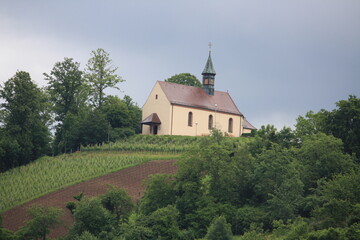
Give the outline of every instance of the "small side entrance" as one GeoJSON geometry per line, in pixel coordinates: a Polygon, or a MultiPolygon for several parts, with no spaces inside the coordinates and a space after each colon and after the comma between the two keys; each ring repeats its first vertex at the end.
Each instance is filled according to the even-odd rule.
{"type": "Polygon", "coordinates": [[[153,127],[153,134],[156,135],[157,135],[158,131],[158,127],[159,126],[155,125],[153,127]]]}
{"type": "Polygon", "coordinates": [[[157,114],[155,113],[153,113],[150,115],[141,122],[141,124],[149,125],[150,127],[150,134],[157,135],[158,133],[159,127],[161,123],[161,122],[157,114]]]}

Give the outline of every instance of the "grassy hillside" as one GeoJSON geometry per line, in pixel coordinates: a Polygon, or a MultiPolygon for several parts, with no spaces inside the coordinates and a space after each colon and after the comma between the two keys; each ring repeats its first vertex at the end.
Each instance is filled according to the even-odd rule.
{"type": "Polygon", "coordinates": [[[88,153],[85,152],[68,155],[63,155],[55,157],[43,157],[28,165],[16,168],[1,174],[0,179],[1,184],[0,189],[0,200],[1,212],[28,201],[64,187],[113,172],[149,161],[156,160],[175,159],[179,155],[172,153],[135,153],[131,152],[118,154],[118,152],[102,152],[88,153]]]}
{"type": "MultiPolygon", "coordinates": [[[[105,151],[109,150],[118,151],[126,151],[149,152],[164,152],[181,153],[186,151],[204,139],[210,138],[206,136],[200,136],[196,137],[190,136],[180,136],[158,135],[135,135],[125,140],[114,143],[109,144],[105,144],[101,146],[95,146],[83,147],[82,151],[92,152],[95,151],[105,151]]],[[[230,137],[226,140],[234,142],[244,142],[251,141],[251,138],[234,138],[230,137]]]]}
{"type": "MultiPolygon", "coordinates": [[[[3,212],[13,207],[67,186],[123,169],[128,167],[137,165],[152,160],[163,160],[180,158],[180,154],[199,142],[203,137],[169,136],[159,136],[137,135],[122,141],[117,142],[100,146],[84,147],[81,152],[53,157],[43,157],[27,165],[16,168],[0,174],[0,212],[3,212]]],[[[229,138],[229,141],[240,141],[239,138],[229,138]]]]}

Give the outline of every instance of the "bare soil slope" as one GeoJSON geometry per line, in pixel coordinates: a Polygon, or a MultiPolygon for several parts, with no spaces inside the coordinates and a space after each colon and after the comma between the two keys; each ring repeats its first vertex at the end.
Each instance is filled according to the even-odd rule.
{"type": "Polygon", "coordinates": [[[13,231],[17,231],[29,219],[26,213],[26,209],[32,205],[38,205],[59,207],[63,209],[65,213],[62,218],[64,225],[55,229],[50,233],[50,237],[58,237],[66,235],[69,227],[73,224],[73,218],[69,211],[65,206],[66,202],[71,201],[76,201],[73,196],[83,192],[85,196],[91,197],[100,195],[105,193],[107,189],[107,185],[112,185],[120,188],[124,188],[133,198],[135,200],[139,199],[143,194],[145,189],[144,180],[148,178],[148,175],[160,173],[175,173],[178,168],[174,165],[175,160],[163,161],[153,161],[133,167],[128,168],[117,172],[93,179],[62,189],[26,203],[9,210],[3,214],[3,227],[7,228],[13,231]]]}

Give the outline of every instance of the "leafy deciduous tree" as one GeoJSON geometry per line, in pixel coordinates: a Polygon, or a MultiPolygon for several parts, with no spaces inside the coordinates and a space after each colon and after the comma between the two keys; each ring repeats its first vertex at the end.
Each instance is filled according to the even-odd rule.
{"type": "Polygon", "coordinates": [[[193,75],[189,73],[179,73],[181,74],[177,74],[165,80],[165,82],[170,82],[185,85],[197,87],[200,87],[201,89],[202,85],[201,82],[193,75]]]}
{"type": "Polygon", "coordinates": [[[319,133],[319,134],[307,136],[298,152],[298,157],[300,161],[304,167],[302,173],[301,171],[302,180],[305,185],[305,189],[313,188],[316,187],[316,182],[321,178],[330,178],[334,175],[342,172],[344,173],[349,171],[354,165],[352,158],[348,155],[343,153],[343,145],[341,140],[334,137],[330,135],[326,135],[323,133],[319,133]]]}
{"type": "Polygon", "coordinates": [[[44,240],[46,239],[46,235],[50,234],[50,229],[58,226],[61,222],[59,218],[62,214],[62,210],[58,208],[38,206],[34,205],[28,209],[28,213],[32,219],[28,221],[26,226],[21,229],[17,234],[20,235],[26,239],[36,239],[40,238],[44,240]]]}
{"type": "Polygon", "coordinates": [[[50,99],[54,105],[54,111],[57,116],[57,121],[63,121],[65,116],[69,112],[75,114],[77,113],[79,108],[82,107],[87,99],[87,88],[84,81],[82,77],[82,71],[79,70],[80,65],[78,62],[74,62],[72,58],[64,58],[64,61],[55,63],[53,68],[50,73],[51,74],[44,73],[45,79],[48,80],[48,85],[47,89],[50,95],[50,99]]]}
{"type": "Polygon", "coordinates": [[[11,139],[10,141],[14,147],[17,143],[19,147],[17,162],[13,165],[23,165],[49,152],[50,133],[47,125],[49,120],[48,104],[47,97],[43,91],[31,80],[29,73],[21,71],[18,71],[14,77],[5,82],[3,87],[0,90],[0,98],[4,98],[5,102],[1,104],[4,115],[4,130],[11,139]]]}
{"type": "Polygon", "coordinates": [[[70,232],[71,235],[80,235],[84,232],[87,231],[93,235],[97,236],[103,231],[107,232],[111,229],[111,225],[113,222],[111,215],[110,217],[110,212],[105,209],[101,204],[100,199],[94,198],[91,199],[85,198],[78,203],[74,213],[75,222],[70,232]]]}
{"type": "Polygon", "coordinates": [[[205,237],[205,239],[212,240],[231,240],[233,236],[232,235],[230,223],[229,225],[226,221],[226,220],[224,216],[219,216],[221,217],[216,218],[210,226],[207,233],[205,237]]]}
{"type": "Polygon", "coordinates": [[[162,208],[175,203],[175,181],[174,177],[170,175],[161,174],[157,174],[152,176],[147,186],[145,194],[141,200],[140,205],[140,210],[143,214],[147,215],[151,213],[160,208],[162,208]]]}
{"type": "Polygon", "coordinates": [[[91,52],[91,57],[88,61],[85,71],[85,77],[90,87],[91,100],[94,106],[99,108],[103,105],[105,95],[104,90],[109,87],[118,89],[117,84],[124,81],[122,78],[115,73],[119,68],[112,66],[112,61],[109,57],[109,53],[107,53],[103,48],[99,48],[91,52]]]}
{"type": "Polygon", "coordinates": [[[129,216],[134,206],[132,202],[132,200],[130,196],[126,191],[122,189],[118,189],[112,186],[110,186],[109,190],[103,195],[101,197],[101,202],[104,207],[112,213],[116,215],[116,219],[118,220],[125,221],[129,216]]]}

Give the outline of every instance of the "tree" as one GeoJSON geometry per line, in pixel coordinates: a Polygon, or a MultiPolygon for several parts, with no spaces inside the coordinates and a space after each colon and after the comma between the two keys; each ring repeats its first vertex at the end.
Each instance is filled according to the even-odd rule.
{"type": "Polygon", "coordinates": [[[330,133],[336,137],[342,139],[344,145],[344,149],[346,153],[352,154],[354,153],[360,162],[360,99],[355,96],[350,95],[348,100],[342,100],[336,103],[337,109],[333,110],[330,120],[330,133]]]}
{"type": "Polygon", "coordinates": [[[181,233],[177,221],[179,215],[178,211],[174,206],[170,205],[166,207],[158,209],[149,215],[145,217],[146,227],[150,228],[154,235],[154,239],[165,240],[180,239],[181,233]]]}
{"type": "Polygon", "coordinates": [[[109,130],[109,125],[105,114],[99,109],[94,109],[85,113],[84,113],[83,117],[80,121],[79,138],[79,143],[83,145],[96,144],[106,142],[108,138],[109,130]]]}
{"type": "Polygon", "coordinates": [[[296,121],[297,122],[295,126],[296,128],[296,135],[300,138],[304,137],[305,136],[316,134],[320,132],[326,133],[328,132],[328,128],[327,124],[329,116],[330,116],[330,112],[327,111],[323,109],[318,112],[319,113],[315,113],[312,111],[308,111],[305,115],[305,117],[301,116],[298,117],[296,121]]]}
{"type": "Polygon", "coordinates": [[[297,120],[296,129],[296,133],[298,137],[305,136],[322,132],[330,135],[330,134],[342,140],[344,144],[344,151],[350,154],[355,154],[358,159],[360,159],[360,99],[353,95],[350,95],[348,100],[342,100],[336,103],[337,108],[332,111],[320,110],[317,114],[310,110],[304,117],[300,116],[297,120]]]}
{"type": "Polygon", "coordinates": [[[88,61],[85,71],[85,78],[90,86],[90,90],[91,100],[94,106],[99,108],[103,105],[105,95],[104,90],[109,87],[119,89],[116,85],[117,84],[124,81],[121,77],[115,74],[118,68],[112,66],[112,61],[109,57],[109,53],[107,53],[103,48],[99,48],[91,52],[91,57],[88,61]]]}
{"type": "Polygon", "coordinates": [[[126,221],[129,216],[134,206],[132,202],[132,200],[130,196],[126,191],[122,189],[118,189],[112,186],[110,186],[109,190],[103,195],[101,197],[101,202],[104,207],[109,211],[115,215],[117,220],[126,221]]]}
{"type": "Polygon", "coordinates": [[[50,100],[53,105],[53,112],[55,115],[55,120],[58,121],[56,128],[54,143],[54,153],[65,152],[69,149],[75,149],[80,145],[77,141],[78,125],[77,117],[79,113],[84,107],[88,97],[88,88],[82,76],[83,72],[79,70],[80,65],[78,62],[74,62],[72,58],[64,58],[64,61],[56,63],[50,73],[51,74],[44,73],[45,79],[48,80],[48,85],[47,90],[50,96],[50,100]]]}
{"type": "Polygon", "coordinates": [[[19,156],[21,152],[20,151],[20,147],[17,141],[6,133],[5,130],[0,128],[0,172],[2,172],[17,166],[21,163],[18,162],[20,161],[19,156]]]}
{"type": "Polygon", "coordinates": [[[134,129],[136,134],[141,133],[141,125],[140,123],[142,119],[142,109],[135,103],[133,101],[131,97],[127,95],[125,95],[123,99],[123,100],[126,104],[128,107],[131,120],[131,128],[134,129]]]}
{"type": "Polygon", "coordinates": [[[100,199],[94,198],[90,199],[88,198],[84,198],[78,203],[74,213],[75,222],[70,232],[70,235],[74,236],[83,234],[83,232],[87,231],[91,234],[97,236],[103,231],[110,231],[112,222],[112,218],[109,211],[102,206],[100,199]]]}
{"type": "Polygon", "coordinates": [[[46,94],[31,80],[29,73],[21,71],[18,71],[14,77],[5,82],[3,87],[0,90],[0,98],[4,98],[5,102],[1,104],[4,115],[4,129],[7,135],[13,139],[19,146],[18,158],[16,164],[23,165],[49,152],[50,133],[47,125],[49,120],[48,102],[46,94]]]}
{"type": "Polygon", "coordinates": [[[303,189],[303,184],[301,180],[299,172],[300,166],[298,162],[294,157],[292,151],[274,145],[273,149],[267,150],[257,156],[255,160],[255,168],[253,174],[253,181],[254,190],[253,203],[262,205],[264,207],[268,210],[268,216],[273,220],[284,219],[282,220],[294,219],[302,199],[303,189]]]}
{"type": "Polygon", "coordinates": [[[162,174],[157,174],[152,176],[148,184],[144,195],[140,202],[140,210],[143,214],[147,215],[151,213],[160,208],[162,208],[175,203],[175,180],[174,176],[162,174]]]}
{"type": "Polygon", "coordinates": [[[61,209],[57,208],[34,205],[28,209],[28,213],[32,219],[27,222],[26,226],[19,230],[18,236],[19,234],[26,239],[36,239],[40,238],[44,240],[46,239],[46,235],[50,234],[50,229],[54,228],[60,224],[61,222],[59,218],[63,213],[61,209]]]}
{"type": "Polygon", "coordinates": [[[74,62],[72,58],[64,58],[64,62],[57,62],[54,66],[50,73],[51,74],[44,73],[45,79],[48,80],[48,85],[47,89],[50,95],[50,99],[54,105],[54,111],[57,116],[57,121],[63,121],[65,116],[69,112],[76,114],[79,108],[83,105],[86,100],[87,94],[86,89],[87,89],[83,78],[82,77],[82,71],[79,70],[80,65],[78,62],[74,62]]]}
{"type": "Polygon", "coordinates": [[[220,217],[215,218],[212,224],[211,224],[205,237],[205,239],[212,240],[231,240],[233,236],[232,235],[231,228],[230,224],[227,223],[225,218],[224,216],[220,216],[220,217]]]}
{"type": "Polygon", "coordinates": [[[189,73],[179,73],[181,74],[177,74],[165,80],[165,82],[170,82],[184,85],[197,87],[201,88],[202,86],[201,82],[193,75],[189,73]]]}
{"type": "Polygon", "coordinates": [[[333,175],[340,173],[345,173],[349,171],[354,166],[353,159],[348,155],[343,153],[343,145],[341,139],[338,139],[330,135],[325,135],[324,133],[320,133],[315,135],[310,135],[305,138],[303,143],[297,154],[300,161],[303,165],[303,169],[301,173],[302,180],[305,185],[305,191],[308,191],[308,189],[316,187],[316,182],[321,178],[327,178],[331,179],[333,175]]]}
{"type": "Polygon", "coordinates": [[[320,204],[313,210],[312,215],[315,217],[317,225],[323,227],[346,227],[352,224],[360,221],[360,187],[358,183],[360,182],[360,172],[358,168],[357,170],[346,174],[339,174],[334,176],[332,180],[324,181],[326,180],[319,181],[318,186],[315,192],[317,200],[320,204]]]}

